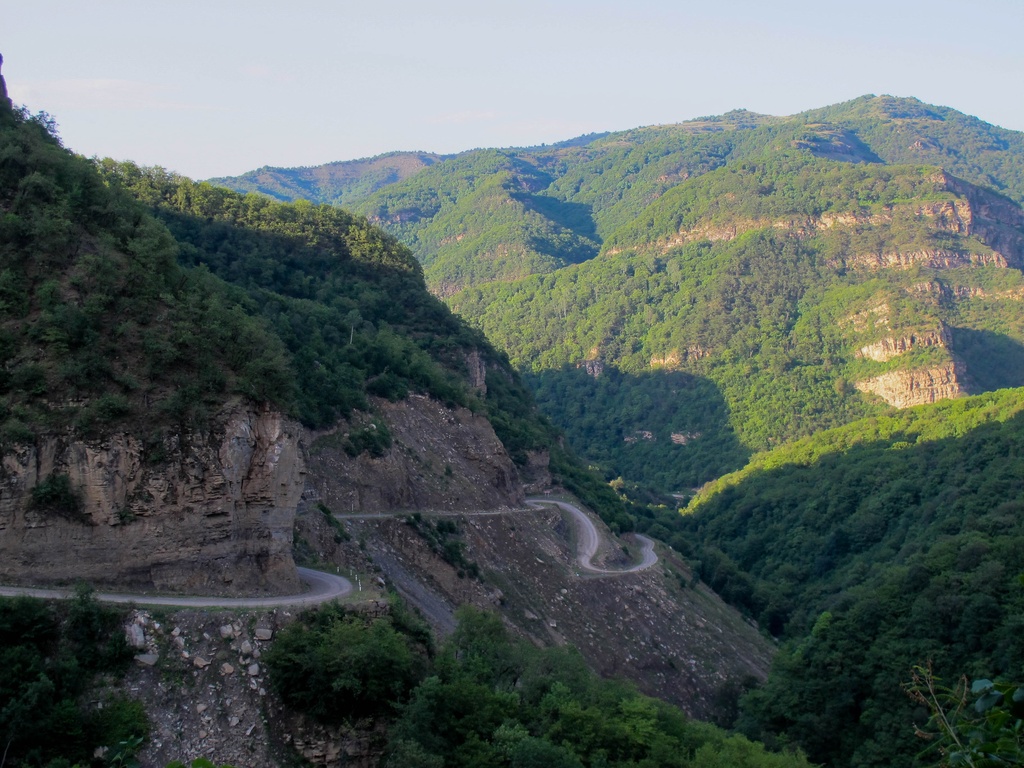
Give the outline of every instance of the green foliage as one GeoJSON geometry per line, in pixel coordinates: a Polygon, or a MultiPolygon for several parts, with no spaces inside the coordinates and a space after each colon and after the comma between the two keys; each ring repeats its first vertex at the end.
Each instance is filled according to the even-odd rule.
{"type": "Polygon", "coordinates": [[[683,767],[703,765],[767,766],[807,765],[800,755],[768,753],[763,747],[709,725],[688,721],[681,712],[659,701],[642,696],[625,683],[596,679],[576,651],[566,648],[539,649],[526,642],[512,639],[498,617],[463,607],[458,614],[459,627],[438,653],[431,674],[417,687],[389,733],[391,753],[387,759],[388,766],[627,766],[664,766],[683,767]]]}
{"type": "MultiPolygon", "coordinates": [[[[237,287],[235,298],[247,312],[258,313],[284,343],[280,361],[289,371],[271,391],[294,389],[294,413],[310,426],[325,427],[356,409],[368,410],[368,394],[397,401],[411,392],[424,392],[447,404],[481,407],[464,383],[465,355],[476,351],[489,368],[508,371],[508,365],[481,336],[425,291],[420,267],[405,248],[360,217],[327,206],[285,205],[254,195],[244,196],[153,169],[104,161],[102,168],[108,180],[150,203],[180,243],[183,263],[207,269],[237,287]]],[[[526,389],[507,388],[484,403],[490,417],[508,426],[502,439],[514,434],[518,442],[509,451],[540,448],[553,437],[536,426],[537,417],[526,389]]],[[[351,438],[351,450],[379,455],[391,445],[386,429],[378,420],[374,434],[365,430],[351,438]]],[[[246,373],[245,381],[267,386],[267,355],[239,354],[239,359],[262,369],[246,373]]]]}
{"type": "Polygon", "coordinates": [[[477,563],[469,560],[465,557],[464,544],[460,539],[456,538],[461,532],[458,525],[454,520],[440,519],[434,522],[424,519],[420,513],[415,513],[406,519],[406,523],[424,538],[433,551],[445,561],[457,569],[458,577],[463,578],[467,575],[476,579],[480,579],[480,571],[477,563]]]}
{"type": "Polygon", "coordinates": [[[458,627],[434,658],[428,644],[430,631],[398,604],[389,619],[367,620],[333,605],[308,613],[280,633],[265,657],[273,685],[288,704],[326,723],[369,717],[385,718],[389,723],[389,766],[594,766],[670,766],[674,768],[709,765],[769,768],[809,765],[799,754],[774,754],[740,736],[732,736],[713,726],[689,721],[676,708],[641,695],[625,683],[599,680],[586,666],[581,656],[571,648],[539,649],[529,643],[511,638],[498,616],[463,607],[458,613],[458,627]]]}
{"type": "Polygon", "coordinates": [[[402,182],[384,188],[359,205],[359,209],[410,245],[425,268],[426,277],[433,290],[444,297],[476,283],[511,280],[531,274],[547,272],[594,257],[599,247],[588,212],[584,206],[566,203],[554,197],[533,194],[533,190],[551,183],[548,174],[529,159],[494,149],[461,154],[424,170],[402,182]]]}
{"type": "Polygon", "coordinates": [[[74,602],[51,605],[31,598],[0,599],[0,738],[8,766],[44,766],[52,761],[88,764],[97,747],[110,747],[128,758],[148,735],[149,724],[139,703],[117,696],[102,700],[102,708],[94,707],[96,675],[103,673],[122,674],[131,656],[123,637],[120,614],[95,602],[87,590],[80,590],[74,602]]]}
{"type": "Polygon", "coordinates": [[[929,105],[912,98],[897,98],[890,96],[865,96],[858,99],[805,113],[800,117],[810,122],[828,121],[852,131],[882,159],[890,163],[922,163],[941,167],[958,176],[1000,190],[1020,203],[1024,203],[1024,136],[1019,132],[1000,128],[947,107],[929,105]]]}
{"type": "Polygon", "coordinates": [[[410,633],[407,629],[409,622],[395,623],[389,618],[369,619],[347,612],[338,605],[329,605],[307,614],[281,632],[265,656],[273,687],[288,705],[326,723],[390,715],[397,705],[403,702],[422,676],[428,648],[422,646],[422,633],[410,633]]]}
{"type": "Polygon", "coordinates": [[[210,183],[230,188],[241,193],[258,192],[285,202],[293,202],[303,199],[335,205],[353,206],[382,187],[398,182],[443,159],[443,156],[414,152],[392,152],[366,159],[331,163],[322,166],[294,169],[265,167],[238,177],[209,179],[210,183]]]}
{"type": "Polygon", "coordinates": [[[904,686],[911,699],[927,708],[930,715],[926,731],[918,729],[916,735],[930,743],[923,756],[937,753],[940,759],[934,764],[939,767],[968,766],[972,768],[994,768],[1002,766],[1024,764],[1024,686],[978,678],[969,686],[964,676],[951,688],[942,684],[928,665],[915,668],[911,682],[904,686]]]}
{"type": "Polygon", "coordinates": [[[288,401],[289,393],[252,385],[256,365],[261,382],[280,382],[279,344],[261,323],[240,310],[223,283],[205,274],[177,266],[178,246],[166,229],[126,195],[106,186],[92,163],[70,154],[32,119],[17,115],[0,126],[0,279],[0,354],[5,368],[0,380],[0,402],[9,417],[2,431],[5,444],[31,441],[37,430],[72,428],[88,438],[106,433],[129,421],[160,422],[186,426],[234,390],[244,389],[252,396],[288,401]]]}
{"type": "MultiPolygon", "coordinates": [[[[466,352],[474,349],[491,365],[506,365],[477,332],[471,330],[425,291],[420,267],[404,247],[362,219],[327,206],[285,205],[257,196],[242,196],[157,170],[106,160],[96,165],[68,154],[36,120],[15,114],[0,127],[0,359],[4,364],[0,382],[1,435],[7,444],[30,442],[38,430],[71,426],[84,437],[96,438],[128,423],[147,422],[149,431],[202,427],[231,394],[273,404],[320,428],[369,405],[367,395],[399,399],[411,391],[427,393],[447,404],[478,405],[462,380],[466,352]]],[[[380,434],[364,448],[378,453],[389,441],[380,434]]],[[[519,410],[530,411],[529,395],[520,390],[510,398],[528,398],[519,410]]]]}
{"type": "Polygon", "coordinates": [[[55,473],[49,475],[34,486],[31,490],[29,501],[30,508],[52,513],[67,517],[71,519],[78,519],[82,517],[82,502],[79,494],[72,486],[68,475],[55,473]]]}
{"type": "Polygon", "coordinates": [[[989,255],[991,248],[922,210],[980,194],[955,181],[948,189],[936,166],[1024,200],[1024,139],[951,110],[891,97],[867,97],[786,119],[741,112],[683,123],[587,137],[554,146],[512,150],[478,150],[442,160],[363,199],[360,209],[409,246],[424,265],[433,288],[507,352],[515,365],[532,373],[554,425],[567,431],[575,450],[607,471],[665,491],[681,492],[740,466],[748,453],[881,411],[879,403],[858,393],[854,383],[896,369],[950,362],[950,355],[935,347],[880,363],[858,357],[858,349],[881,338],[949,328],[956,356],[967,362],[975,392],[1024,384],[1024,324],[1010,302],[1020,274],[1007,269],[933,270],[918,268],[881,278],[856,266],[858,259],[902,251],[989,255]],[[620,418],[657,391],[652,379],[626,384],[658,364],[690,376],[694,398],[681,398],[669,419],[684,435],[708,413],[716,415],[700,440],[684,447],[625,441],[646,428],[643,417],[620,418]],[[620,386],[589,386],[571,372],[595,356],[610,374],[621,374],[620,386]],[[889,322],[858,331],[846,320],[885,298],[892,312],[889,322]],[[596,388],[602,402],[625,401],[626,409],[590,407],[581,427],[578,400],[596,388]],[[912,288],[932,284],[932,295],[912,288]]]}
{"type": "Polygon", "coordinates": [[[385,423],[380,420],[373,420],[364,426],[352,429],[349,433],[344,444],[344,450],[350,456],[355,457],[365,452],[376,458],[383,457],[392,446],[392,436],[385,423]]]}
{"type": "Polygon", "coordinates": [[[786,640],[775,660],[766,686],[743,697],[740,726],[751,737],[800,745],[811,760],[837,766],[881,766],[912,758],[914,746],[899,729],[914,718],[914,706],[898,688],[903,672],[931,658],[937,674],[1017,674],[1024,659],[1020,628],[1024,593],[1015,577],[1024,571],[1024,530],[1019,513],[1024,486],[1024,390],[1009,390],[858,422],[756,458],[753,468],[706,497],[684,521],[701,579],[758,620],[762,627],[786,640]]]}
{"type": "Polygon", "coordinates": [[[880,363],[864,358],[861,348],[880,339],[909,337],[951,326],[954,351],[961,345],[978,371],[975,387],[1023,383],[1024,333],[1010,302],[1021,275],[1012,270],[915,270],[879,277],[877,272],[847,267],[866,253],[933,249],[984,254],[987,249],[916,214],[917,206],[953,198],[928,170],[904,167],[858,166],[786,152],[725,167],[679,185],[648,207],[645,217],[607,240],[620,247],[575,268],[512,283],[467,290],[452,299],[455,309],[472,320],[520,366],[530,369],[542,406],[558,427],[566,430],[578,452],[603,465],[610,476],[622,475],[669,493],[697,486],[742,463],[746,454],[885,410],[883,405],[859,393],[852,383],[893,371],[950,363],[950,350],[941,346],[921,348],[880,363]],[[868,221],[880,210],[888,211],[874,223],[800,231],[801,223],[826,214],[868,221]],[[607,381],[587,381],[579,369],[602,364],[607,381]],[[994,298],[956,302],[938,298],[986,292],[994,298]],[[704,240],[721,228],[740,232],[733,240],[704,240]],[[689,242],[672,243],[680,230],[697,232],[689,242]],[[936,286],[932,294],[911,288],[924,284],[936,286]],[[976,291],[973,285],[990,280],[996,285],[976,291]],[[691,446],[688,435],[702,434],[691,446]]]}
{"type": "Polygon", "coordinates": [[[719,391],[710,380],[682,372],[656,371],[631,375],[611,367],[595,378],[581,368],[566,367],[525,374],[540,407],[561,428],[576,451],[605,470],[608,477],[620,475],[659,489],[683,490],[693,488],[744,463],[750,453],[739,443],[729,422],[728,411],[719,391]],[[702,409],[680,407],[687,402],[700,402],[702,409]]]}

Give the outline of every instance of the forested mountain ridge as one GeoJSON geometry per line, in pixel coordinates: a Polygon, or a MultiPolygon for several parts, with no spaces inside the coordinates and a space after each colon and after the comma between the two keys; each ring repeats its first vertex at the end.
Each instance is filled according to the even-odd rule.
{"type": "Polygon", "coordinates": [[[1024,381],[1024,135],[912,99],[870,96],[784,119],[744,113],[599,136],[565,146],[475,152],[378,191],[358,205],[412,246],[435,290],[507,353],[577,450],[602,467],[617,489],[631,481],[696,497],[682,522],[660,514],[635,521],[688,555],[699,576],[783,642],[767,686],[746,695],[738,725],[750,735],[806,749],[811,760],[841,767],[916,765],[913,727],[928,716],[901,688],[915,665],[932,662],[939,677],[1024,679],[1022,637],[1021,413],[1024,381]],[[512,226],[523,218],[510,202],[515,196],[549,212],[544,243],[552,244],[553,221],[597,246],[597,254],[560,264],[522,258],[528,241],[512,226]],[[467,221],[484,222],[490,215],[505,235],[493,248],[455,254],[467,221]],[[429,270],[445,263],[444,289],[429,270]],[[499,188],[484,206],[477,190],[499,188]]]}
{"type": "Polygon", "coordinates": [[[586,250],[626,223],[667,190],[686,179],[773,148],[801,147],[823,157],[848,161],[924,164],[943,167],[958,177],[999,190],[1018,202],[1024,201],[1024,140],[1018,132],[998,128],[948,108],[931,106],[911,98],[868,96],[785,118],[740,111],[678,123],[582,137],[550,146],[497,150],[474,150],[442,160],[419,173],[378,186],[378,166],[390,156],[308,169],[273,169],[273,179],[263,170],[213,181],[242,191],[259,191],[283,199],[307,198],[316,202],[338,202],[335,192],[309,186],[309,178],[330,176],[336,167],[369,168],[363,193],[347,194],[343,203],[358,209],[406,242],[425,265],[439,259],[446,266],[426,273],[431,287],[447,296],[462,286],[545,271],[579,260],[581,244],[586,250]],[[502,200],[509,207],[498,216],[505,230],[473,245],[463,242],[489,204],[494,219],[494,199],[471,200],[474,189],[500,174],[509,174],[512,185],[502,200]],[[506,267],[474,268],[474,260],[501,261],[506,267]],[[495,151],[507,159],[505,163],[494,163],[495,151]],[[525,205],[516,210],[514,192],[525,205]]]}
{"type": "Polygon", "coordinates": [[[1020,317],[1023,217],[1013,202],[931,168],[845,163],[789,149],[716,170],[678,185],[608,240],[616,244],[591,261],[553,274],[466,290],[451,300],[454,309],[475,322],[528,373],[541,402],[581,452],[619,474],[672,491],[694,487],[743,462],[743,451],[757,450],[886,409],[1024,383],[1023,330],[1020,317]]]}
{"type": "Polygon", "coordinates": [[[301,199],[337,205],[349,205],[373,193],[383,186],[401,181],[442,160],[444,156],[421,152],[392,152],[366,159],[331,163],[319,166],[294,169],[288,168],[264,167],[236,177],[210,179],[211,183],[231,188],[241,192],[260,192],[281,201],[292,202],[301,199]]]}
{"type": "Polygon", "coordinates": [[[756,617],[764,628],[785,640],[765,687],[746,696],[739,724],[750,736],[802,746],[812,761],[835,766],[912,765],[921,746],[906,738],[926,717],[902,688],[914,666],[930,663],[936,676],[952,683],[959,676],[1020,680],[1024,669],[1021,618],[1024,613],[1024,544],[1023,389],[1009,389],[858,421],[761,454],[741,472],[722,479],[693,501],[684,520],[685,535],[680,538],[703,578],[724,597],[756,617]]]}
{"type": "Polygon", "coordinates": [[[84,577],[167,589],[284,591],[298,587],[289,534],[304,481],[321,476],[304,464],[301,431],[332,435],[321,452],[340,463],[389,460],[390,474],[375,472],[369,481],[408,504],[514,504],[523,496],[518,471],[549,456],[555,474],[612,518],[622,512],[619,500],[558,445],[558,435],[538,413],[527,390],[504,356],[425,289],[421,267],[404,246],[360,217],[329,206],[278,203],[261,196],[246,196],[131,163],[91,162],[64,150],[49,119],[0,104],[0,258],[0,345],[5,363],[0,383],[0,443],[7,459],[0,511],[3,578],[55,581],[84,577]],[[425,402],[446,411],[479,473],[447,480],[444,463],[418,470],[409,450],[396,446],[384,415],[425,402]],[[118,569],[103,566],[124,542],[135,548],[118,569]],[[470,484],[456,500],[451,489],[470,484]]]}
{"type": "Polygon", "coordinates": [[[863,98],[783,119],[739,111],[712,118],[582,138],[560,146],[465,152],[368,196],[356,206],[412,247],[433,290],[487,333],[529,375],[543,406],[581,452],[611,473],[677,492],[740,466],[749,452],[884,408],[1022,383],[1021,333],[1014,308],[1020,295],[1021,201],[1022,137],[946,108],[885,96],[863,98]],[[582,370],[605,377],[587,382],[582,370]]]}

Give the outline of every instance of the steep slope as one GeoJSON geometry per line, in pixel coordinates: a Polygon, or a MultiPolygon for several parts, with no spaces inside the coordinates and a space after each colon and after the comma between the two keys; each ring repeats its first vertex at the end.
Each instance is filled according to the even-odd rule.
{"type": "Polygon", "coordinates": [[[764,688],[746,697],[742,722],[748,733],[803,746],[811,760],[837,766],[910,764],[919,747],[905,737],[911,723],[925,720],[901,688],[915,665],[933,664],[936,675],[949,681],[964,673],[973,678],[1019,677],[1024,658],[1020,629],[1024,598],[1018,576],[1024,571],[1022,457],[1024,390],[1012,389],[853,423],[756,457],[741,473],[724,479],[692,503],[685,522],[701,578],[776,634],[788,638],[764,688]]]}
{"type": "Polygon", "coordinates": [[[383,189],[358,205],[359,210],[410,245],[422,264],[431,290],[445,297],[468,285],[513,280],[530,274],[550,272],[565,265],[583,261],[595,255],[599,247],[587,207],[567,204],[554,197],[536,194],[550,184],[551,176],[531,158],[496,150],[483,150],[462,154],[419,174],[404,183],[383,189]]]}
{"type": "Polygon", "coordinates": [[[0,321],[3,349],[0,506],[0,576],[6,580],[59,581],[83,578],[175,589],[289,591],[299,586],[288,542],[301,486],[295,483],[301,469],[295,426],[281,412],[291,393],[280,342],[263,323],[239,310],[225,285],[208,274],[181,269],[175,262],[177,246],[167,231],[127,198],[106,188],[90,163],[67,153],[50,133],[51,125],[0,104],[0,270],[3,298],[0,321]]]}
{"type": "Polygon", "coordinates": [[[362,489],[344,508],[389,504],[450,508],[509,506],[522,500],[522,472],[549,478],[548,458],[570,478],[587,475],[555,442],[558,435],[538,417],[526,390],[501,355],[425,290],[420,267],[404,247],[363,220],[333,208],[273,203],[263,197],[238,195],[155,170],[105,161],[97,166],[62,149],[48,122],[3,105],[0,165],[0,338],[5,363],[0,418],[3,464],[0,498],[0,579],[60,583],[80,578],[131,587],[214,592],[290,592],[299,588],[291,552],[293,518],[301,499],[329,493],[340,469],[350,486],[362,489]],[[129,196],[129,191],[148,205],[158,218],[129,196]]]}
{"type": "Polygon", "coordinates": [[[451,299],[454,309],[479,325],[517,364],[530,369],[540,397],[583,453],[609,458],[609,469],[629,466],[637,478],[672,491],[701,484],[741,455],[736,442],[753,451],[867,414],[1022,382],[1024,329],[1020,323],[1024,218],[1014,203],[934,169],[839,162],[789,148],[722,168],[672,188],[633,222],[608,237],[602,256],[569,270],[508,285],[470,289],[451,299]],[[590,387],[578,370],[599,378],[615,369],[620,394],[597,403],[581,397],[590,387]],[[643,389],[672,392],[672,406],[644,404],[643,389]],[[615,406],[636,398],[639,406],[617,411],[615,406]]]}
{"type": "Polygon", "coordinates": [[[884,403],[897,407],[1022,383],[1021,332],[1014,307],[1019,295],[1020,209],[1024,137],[959,113],[910,99],[869,96],[783,119],[741,111],[682,123],[587,137],[551,147],[466,152],[379,191],[358,205],[412,248],[425,267],[429,286],[496,341],[529,376],[543,407],[579,450],[614,474],[636,479],[665,490],[684,491],[742,463],[749,451],[879,410],[884,403]],[[607,372],[605,383],[584,381],[576,371],[607,372]],[[1008,200],[976,184],[1003,190],[1008,200]]]}
{"type": "MultiPolygon", "coordinates": [[[[505,163],[493,164],[495,150],[476,150],[440,160],[439,166],[407,178],[394,173],[378,193],[347,195],[342,203],[356,207],[406,242],[425,264],[439,257],[450,263],[442,275],[427,274],[432,289],[448,295],[459,287],[551,270],[554,261],[530,261],[535,251],[568,264],[580,260],[580,253],[628,222],[664,192],[683,181],[731,162],[759,155],[767,148],[800,147],[822,157],[845,161],[923,164],[943,167],[961,178],[1000,190],[1018,202],[1024,201],[1024,140],[1018,132],[1005,130],[945,107],[935,107],[911,98],[866,97],[789,117],[773,117],[740,110],[686,122],[583,137],[551,146],[500,150],[505,163]],[[470,199],[475,188],[489,175],[493,185],[503,173],[511,173],[513,183],[543,208],[500,208],[470,199]],[[466,221],[496,216],[488,242],[477,247],[451,247],[463,239],[480,237],[466,221]],[[493,264],[483,271],[471,263],[476,259],[511,262],[507,270],[493,264]],[[427,228],[445,234],[420,238],[419,233],[427,228]],[[545,222],[546,208],[563,210],[545,222]],[[539,212],[543,216],[524,231],[529,219],[539,212]],[[445,203],[436,205],[439,191],[445,203]]],[[[310,183],[309,179],[334,176],[343,166],[345,175],[364,171],[366,182],[352,182],[367,191],[382,183],[378,167],[391,155],[308,169],[271,169],[213,181],[241,191],[258,191],[284,199],[306,198],[318,202],[340,202],[333,192],[310,183]]]]}

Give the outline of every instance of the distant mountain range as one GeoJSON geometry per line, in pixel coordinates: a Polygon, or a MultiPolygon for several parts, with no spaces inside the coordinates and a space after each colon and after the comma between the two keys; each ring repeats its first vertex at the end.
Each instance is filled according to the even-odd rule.
{"type": "Polygon", "coordinates": [[[445,157],[406,152],[309,169],[266,169],[216,183],[291,199],[342,200],[408,244],[422,264],[430,289],[487,334],[531,379],[542,406],[581,452],[610,473],[666,491],[682,492],[742,465],[749,453],[875,412],[1024,383],[1024,325],[1021,320],[1024,255],[1024,135],[915,99],[869,96],[785,118],[739,111],[677,124],[581,137],[557,145],[519,149],[483,149],[445,157]]]}

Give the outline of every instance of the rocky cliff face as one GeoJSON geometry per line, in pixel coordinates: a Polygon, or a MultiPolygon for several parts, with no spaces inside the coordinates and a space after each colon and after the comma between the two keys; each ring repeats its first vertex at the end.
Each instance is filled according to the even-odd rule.
{"type": "Polygon", "coordinates": [[[236,405],[225,408],[214,420],[210,432],[179,434],[166,439],[162,448],[166,458],[158,463],[147,463],[141,442],[131,434],[119,433],[99,441],[78,440],[57,434],[4,455],[0,477],[0,580],[12,583],[55,584],[84,579],[100,585],[209,594],[290,593],[300,588],[291,552],[294,517],[306,478],[296,427],[280,414],[236,405]],[[48,488],[66,488],[64,495],[43,492],[48,488]]]}
{"type": "Polygon", "coordinates": [[[963,383],[965,378],[962,366],[958,361],[952,361],[945,364],[927,368],[892,371],[870,379],[856,382],[856,388],[861,391],[877,395],[891,405],[900,409],[957,397],[967,394],[963,383]]]}
{"type": "Polygon", "coordinates": [[[523,491],[516,468],[488,421],[464,408],[449,408],[430,398],[415,395],[397,403],[377,401],[375,409],[392,435],[392,444],[383,455],[376,457],[367,452],[352,457],[343,449],[346,433],[358,428],[356,423],[343,424],[331,432],[307,434],[309,478],[314,495],[333,512],[374,512],[400,510],[482,510],[522,505],[523,491]]]}
{"type": "Polygon", "coordinates": [[[913,350],[931,347],[946,348],[950,347],[950,336],[948,330],[943,324],[937,329],[884,338],[870,344],[863,346],[854,353],[856,357],[866,358],[878,362],[884,362],[913,350]]]}
{"type": "Polygon", "coordinates": [[[375,411],[394,439],[382,456],[346,454],[342,437],[360,425],[344,423],[331,433],[308,434],[278,413],[233,405],[218,415],[209,433],[191,433],[168,438],[162,447],[165,460],[149,464],[141,440],[126,432],[96,441],[75,440],[65,435],[54,436],[4,455],[0,475],[0,582],[30,584],[63,584],[81,580],[122,589],[234,595],[295,593],[301,589],[291,554],[295,514],[302,498],[317,499],[335,511],[364,512],[428,509],[464,510],[493,509],[523,504],[521,477],[487,419],[462,408],[450,409],[426,397],[414,396],[399,403],[377,402],[375,411]]]}

